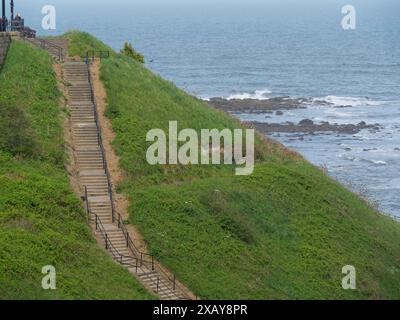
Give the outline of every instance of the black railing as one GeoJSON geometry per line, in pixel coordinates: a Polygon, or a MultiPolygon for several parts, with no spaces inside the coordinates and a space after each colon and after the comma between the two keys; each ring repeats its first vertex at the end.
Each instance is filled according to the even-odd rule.
{"type": "Polygon", "coordinates": [[[64,62],[64,57],[65,59],[64,53],[64,49],[44,39],[38,38],[29,38],[23,37],[23,39],[28,41],[37,46],[51,53],[55,58],[61,62],[64,62]]]}
{"type": "Polygon", "coordinates": [[[111,205],[112,209],[112,222],[114,223],[116,218],[114,201],[113,198],[113,191],[110,172],[109,173],[107,160],[102,138],[101,128],[99,120],[99,117],[97,109],[97,104],[94,95],[94,91],[92,79],[90,69],[90,67],[87,63],[87,70],[91,101],[93,103],[94,109],[95,124],[96,124],[98,139],[98,143],[103,160],[103,168],[107,177],[107,181],[108,189],[110,196],[111,205]]]}
{"type": "Polygon", "coordinates": [[[168,275],[165,271],[160,268],[156,268],[153,256],[140,251],[133,243],[123,223],[122,219],[119,214],[118,227],[122,229],[124,235],[127,235],[127,248],[135,250],[134,257],[121,254],[114,246],[99,216],[91,211],[88,195],[87,187],[85,185],[85,206],[88,216],[88,220],[93,222],[95,226],[95,230],[99,233],[104,243],[104,248],[111,254],[115,261],[126,267],[135,269],[136,273],[138,273],[139,269],[145,274],[156,272],[163,277],[157,276],[156,293],[161,293],[167,289],[160,290],[160,280],[166,280],[168,284],[167,287],[174,292],[178,290],[180,295],[181,295],[186,299],[192,299],[185,289],[178,285],[175,275],[168,275]],[[151,257],[151,261],[145,260],[145,256],[151,257]],[[151,267],[148,266],[150,262],[151,267]]]}
{"type": "MultiPolygon", "coordinates": [[[[122,265],[126,266],[129,268],[135,268],[137,273],[140,267],[138,258],[124,255],[119,252],[114,246],[99,216],[95,213],[91,212],[89,203],[88,198],[85,199],[86,205],[86,209],[89,221],[93,221],[94,223],[96,232],[98,232],[104,242],[104,246],[106,250],[110,252],[113,258],[122,265]]],[[[85,186],[85,194],[87,198],[87,189],[85,186]]]]}
{"type": "Polygon", "coordinates": [[[86,51],[85,56],[85,60],[86,64],[89,64],[95,61],[96,57],[98,57],[100,59],[109,58],[110,56],[110,52],[108,51],[92,50],[88,50],[90,51],[86,51]]]}
{"type": "Polygon", "coordinates": [[[40,41],[42,49],[49,49],[48,51],[52,52],[60,62],[63,62],[64,60],[64,49],[50,42],[43,39],[38,38],[34,38],[39,41],[40,41]]]}
{"type": "MultiPolygon", "coordinates": [[[[98,134],[98,142],[103,159],[103,166],[107,179],[108,189],[110,196],[112,215],[112,222],[117,224],[118,228],[122,230],[126,242],[126,246],[135,258],[135,266],[136,270],[140,268],[147,273],[157,272],[163,276],[163,279],[167,280],[169,287],[174,292],[178,289],[180,294],[184,296],[187,299],[191,299],[191,295],[187,293],[187,290],[181,287],[177,282],[174,274],[169,274],[164,270],[156,265],[154,255],[143,252],[135,245],[125,225],[121,215],[116,212],[113,197],[113,190],[111,180],[111,176],[108,167],[105,149],[104,149],[96,101],[95,102],[93,83],[90,68],[90,59],[87,58],[86,61],[88,73],[88,79],[91,93],[90,94],[94,109],[95,122],[98,134]]],[[[86,206],[90,216],[90,211],[87,187],[85,187],[85,192],[86,206]]],[[[159,277],[157,283],[157,293],[159,293],[159,277]]],[[[86,52],[86,57],[88,57],[90,53],[86,52]]],[[[96,221],[100,219],[96,214],[96,221]]]]}

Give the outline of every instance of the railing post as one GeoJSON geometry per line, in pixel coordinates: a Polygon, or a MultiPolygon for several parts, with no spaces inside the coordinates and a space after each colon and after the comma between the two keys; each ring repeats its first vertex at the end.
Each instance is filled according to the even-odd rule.
{"type": "Polygon", "coordinates": [[[143,254],[141,251],[140,256],[140,257],[141,263],[140,261],[140,266],[142,266],[143,262],[143,254]]]}
{"type": "Polygon", "coordinates": [[[85,196],[86,208],[89,219],[90,221],[90,213],[89,206],[88,195],[87,186],[83,187],[85,188],[85,196]]]}
{"type": "Polygon", "coordinates": [[[174,293],[176,289],[176,277],[174,273],[173,275],[173,289],[174,293]]]}
{"type": "Polygon", "coordinates": [[[127,231],[126,236],[126,245],[128,249],[129,246],[129,234],[127,231]]]}
{"type": "Polygon", "coordinates": [[[157,277],[157,291],[156,291],[158,294],[159,290],[159,277],[157,277]]]}
{"type": "Polygon", "coordinates": [[[136,259],[136,274],[138,271],[138,258],[134,258],[136,259]]]}
{"type": "Polygon", "coordinates": [[[152,260],[152,271],[156,270],[155,269],[154,266],[154,256],[153,255],[151,256],[152,260]]]}
{"type": "Polygon", "coordinates": [[[105,245],[106,249],[107,251],[108,249],[108,235],[106,232],[105,237],[106,247],[105,245]]]}
{"type": "Polygon", "coordinates": [[[99,216],[95,215],[95,219],[96,231],[98,231],[98,217],[99,216]]]}

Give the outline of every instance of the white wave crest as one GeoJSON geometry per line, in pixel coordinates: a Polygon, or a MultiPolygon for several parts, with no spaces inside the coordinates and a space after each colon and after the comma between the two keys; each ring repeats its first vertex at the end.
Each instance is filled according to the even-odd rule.
{"type": "Polygon", "coordinates": [[[270,95],[272,92],[268,89],[264,89],[262,90],[256,90],[253,92],[248,92],[233,94],[225,98],[228,100],[236,99],[240,100],[249,99],[266,100],[272,97],[270,95]]]}
{"type": "Polygon", "coordinates": [[[379,101],[375,101],[368,98],[362,97],[352,97],[340,96],[330,95],[328,96],[319,98],[315,98],[314,97],[313,102],[317,103],[319,101],[325,101],[335,106],[350,106],[354,107],[361,106],[377,106],[382,104],[383,102],[379,101]]]}
{"type": "Polygon", "coordinates": [[[386,162],[382,160],[370,160],[371,162],[377,165],[387,165],[387,162],[386,162]]]}

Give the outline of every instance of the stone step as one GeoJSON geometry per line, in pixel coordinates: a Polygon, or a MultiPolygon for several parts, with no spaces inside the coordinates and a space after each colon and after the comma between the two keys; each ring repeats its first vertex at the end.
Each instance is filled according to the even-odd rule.
{"type": "Polygon", "coordinates": [[[80,159],[90,159],[97,158],[97,157],[102,159],[103,157],[102,153],[100,151],[96,151],[98,152],[88,153],[77,154],[77,157],[80,159]]]}
{"type": "Polygon", "coordinates": [[[103,159],[100,155],[98,157],[86,158],[78,158],[78,162],[81,164],[99,164],[103,165],[104,164],[103,159]]]}
{"type": "MultiPolygon", "coordinates": [[[[108,181],[105,177],[105,179],[93,180],[89,180],[81,179],[82,183],[87,185],[89,187],[99,187],[108,186],[108,181]]],[[[105,170],[103,169],[102,169],[103,171],[105,170]]]]}

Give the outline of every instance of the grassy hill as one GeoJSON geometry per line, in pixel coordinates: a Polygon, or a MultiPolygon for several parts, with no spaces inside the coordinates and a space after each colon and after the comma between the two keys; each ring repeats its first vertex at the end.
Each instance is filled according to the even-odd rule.
{"type": "Polygon", "coordinates": [[[65,166],[64,138],[62,124],[66,114],[59,105],[61,95],[57,88],[57,83],[50,56],[44,51],[24,42],[13,42],[3,69],[0,74],[0,254],[0,299],[147,299],[152,297],[127,271],[115,263],[104,250],[97,245],[86,222],[85,213],[78,198],[71,189],[65,166]],[[57,273],[57,290],[46,291],[41,288],[42,268],[46,265],[54,265],[57,273]]]}
{"type": "MultiPolygon", "coordinates": [[[[168,129],[168,121],[177,120],[180,129],[187,128],[240,128],[238,121],[210,107],[205,103],[187,94],[131,59],[114,53],[111,59],[102,60],[101,73],[108,95],[107,116],[111,118],[116,137],[113,145],[121,160],[120,165],[125,175],[119,190],[127,194],[130,200],[130,222],[138,225],[153,253],[200,297],[213,299],[400,299],[400,224],[377,212],[365,202],[296,154],[271,141],[258,137],[256,143],[257,163],[253,175],[244,177],[234,176],[232,166],[150,166],[146,161],[146,151],[150,144],[144,139],[148,130],[156,128],[168,129]],[[341,286],[342,268],[346,265],[354,265],[357,271],[357,290],[343,290],[341,286]]],[[[83,55],[79,50],[91,35],[74,32],[67,35],[72,41],[71,48],[74,55],[83,55]]],[[[98,48],[98,40],[91,39],[92,49],[105,48],[103,44],[98,48]]]]}

